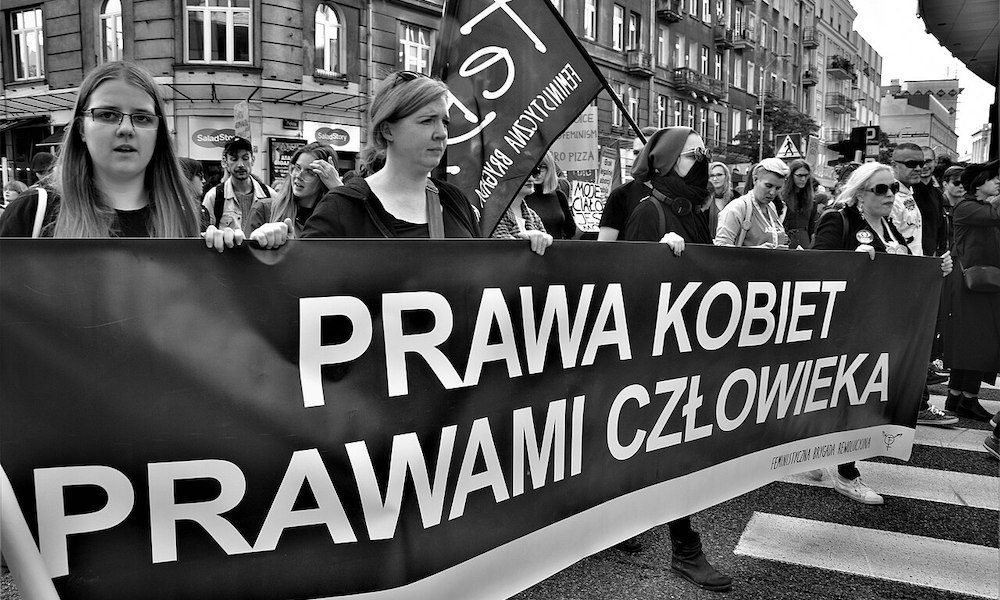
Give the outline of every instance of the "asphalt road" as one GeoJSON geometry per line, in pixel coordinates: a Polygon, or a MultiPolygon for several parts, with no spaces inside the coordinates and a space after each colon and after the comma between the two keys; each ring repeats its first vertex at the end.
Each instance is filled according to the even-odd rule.
{"type": "MultiPolygon", "coordinates": [[[[962,490],[955,490],[959,501],[952,503],[885,494],[886,504],[868,507],[845,498],[826,487],[779,481],[700,513],[693,518],[695,528],[701,531],[706,552],[713,565],[735,578],[734,589],[725,596],[701,590],[673,575],[669,569],[670,543],[666,526],[658,527],[640,536],[645,549],[632,556],[612,548],[591,556],[514,597],[518,600],[661,600],[676,599],[779,600],[790,599],[899,600],[954,600],[976,598],[1000,598],[1000,574],[994,595],[973,595],[946,591],[968,583],[969,576],[955,573],[955,584],[944,589],[895,581],[890,577],[943,569],[959,550],[967,546],[995,556],[987,581],[1000,571],[1000,515],[995,505],[1000,502],[1000,464],[981,451],[916,444],[910,462],[879,458],[859,463],[862,474],[914,467],[946,479],[972,475],[983,477],[996,493],[985,502],[994,508],[976,507],[976,500],[963,501],[962,490]],[[805,525],[803,532],[829,524],[853,526],[859,534],[855,546],[834,555],[820,544],[792,559],[807,565],[737,553],[742,538],[751,527],[754,515],[767,515],[805,525]],[[886,577],[861,576],[850,565],[850,560],[872,551],[862,533],[873,533],[873,539],[895,540],[897,533],[916,540],[907,567],[886,577]],[[841,559],[848,559],[848,567],[832,564],[841,559]],[[831,569],[846,568],[849,573],[831,569]]],[[[961,435],[977,444],[987,435],[987,424],[962,419],[955,429],[918,428],[917,441],[938,435],[961,435]]],[[[0,599],[20,600],[10,575],[5,569],[0,582],[0,599]]],[[[1000,401],[1000,391],[984,388],[982,398],[1000,401]]],[[[880,478],[866,475],[868,483],[878,491],[880,478]]],[[[942,395],[945,389],[936,385],[931,392],[942,395]]]]}

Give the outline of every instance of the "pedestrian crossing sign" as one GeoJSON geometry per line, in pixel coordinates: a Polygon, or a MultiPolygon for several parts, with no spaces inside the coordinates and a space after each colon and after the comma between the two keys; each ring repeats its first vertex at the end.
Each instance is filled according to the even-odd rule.
{"type": "Polygon", "coordinates": [[[775,146],[776,150],[775,157],[783,159],[794,159],[803,158],[803,154],[800,149],[800,144],[801,138],[800,134],[779,134],[775,136],[775,146]]]}

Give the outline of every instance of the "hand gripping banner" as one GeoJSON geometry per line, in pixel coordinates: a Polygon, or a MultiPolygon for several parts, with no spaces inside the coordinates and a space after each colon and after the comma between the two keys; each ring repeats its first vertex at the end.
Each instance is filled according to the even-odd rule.
{"type": "Polygon", "coordinates": [[[4,264],[0,277],[0,461],[15,500],[2,503],[4,522],[20,524],[17,555],[32,556],[63,599],[505,598],[585,557],[646,529],[710,506],[799,471],[882,455],[908,459],[935,319],[941,272],[934,259],[839,252],[791,252],[690,246],[679,259],[659,244],[557,242],[541,258],[516,241],[293,241],[279,252],[240,250],[218,255],[191,240],[0,240],[4,264]]]}
{"type": "Polygon", "coordinates": [[[603,77],[550,2],[538,0],[448,0],[436,49],[434,73],[439,74],[450,88],[450,124],[447,157],[448,181],[465,191],[473,205],[481,210],[483,235],[488,237],[519,188],[552,143],[568,127],[601,90],[603,77]]]}

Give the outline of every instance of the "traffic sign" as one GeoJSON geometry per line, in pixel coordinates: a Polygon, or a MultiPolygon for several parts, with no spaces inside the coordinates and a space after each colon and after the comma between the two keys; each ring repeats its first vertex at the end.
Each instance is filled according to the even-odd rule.
{"type": "Polygon", "coordinates": [[[803,158],[803,154],[801,150],[801,134],[776,134],[775,139],[776,157],[789,160],[794,159],[803,158]]]}

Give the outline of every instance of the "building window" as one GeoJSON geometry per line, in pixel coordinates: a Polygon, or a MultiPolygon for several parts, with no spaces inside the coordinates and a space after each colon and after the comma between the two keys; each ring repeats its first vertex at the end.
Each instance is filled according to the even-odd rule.
{"type": "Polygon", "coordinates": [[[186,55],[189,62],[241,63],[252,62],[251,45],[252,38],[250,0],[188,0],[185,9],[185,31],[187,51],[186,55]]]}
{"type": "Polygon", "coordinates": [[[637,88],[630,86],[628,88],[628,100],[627,105],[629,114],[632,118],[633,122],[638,122],[639,118],[639,92],[637,88]]]}
{"type": "Polygon", "coordinates": [[[698,0],[689,0],[688,7],[689,5],[688,11],[691,16],[697,17],[697,12],[698,0]]]}
{"type": "Polygon", "coordinates": [[[675,56],[674,59],[674,63],[677,68],[686,67],[685,63],[684,50],[685,44],[683,35],[675,35],[674,52],[675,56]]]}
{"type": "Polygon", "coordinates": [[[754,131],[754,112],[748,109],[745,113],[746,123],[746,131],[754,131]]]}
{"type": "Polygon", "coordinates": [[[682,126],[683,114],[683,102],[679,100],[674,100],[673,113],[673,126],[682,126]]]}
{"type": "Polygon", "coordinates": [[[793,63],[798,63],[799,61],[799,56],[798,45],[796,42],[792,42],[792,59],[793,63]]]}
{"type": "Polygon", "coordinates": [[[686,126],[693,130],[695,127],[695,121],[694,104],[688,103],[686,107],[686,126]]]}
{"type": "Polygon", "coordinates": [[[759,37],[759,45],[765,49],[767,49],[767,41],[768,23],[762,20],[761,25],[759,37]]]}
{"type": "Polygon", "coordinates": [[[725,4],[725,0],[717,0],[716,5],[716,17],[717,23],[729,25],[726,18],[725,4]]]}
{"type": "Polygon", "coordinates": [[[583,33],[584,37],[592,40],[596,39],[597,23],[597,0],[585,0],[584,5],[584,14],[583,33]]]}
{"type": "Polygon", "coordinates": [[[657,128],[663,128],[668,126],[667,103],[667,98],[662,95],[657,95],[657,128]]]}
{"type": "Polygon", "coordinates": [[[783,53],[788,54],[789,52],[789,39],[787,36],[783,36],[783,53]]]}
{"type": "Polygon", "coordinates": [[[721,112],[713,111],[714,118],[713,129],[713,142],[716,144],[722,144],[722,130],[723,122],[722,124],[723,117],[721,112]]]}
{"type": "Polygon", "coordinates": [[[698,131],[703,140],[708,140],[708,118],[707,116],[708,112],[706,108],[699,108],[698,121],[698,131]]]}
{"type": "Polygon", "coordinates": [[[119,61],[123,59],[123,34],[122,11],[120,0],[106,0],[103,5],[100,16],[101,30],[101,53],[100,60],[104,62],[119,61]]]}
{"type": "Polygon", "coordinates": [[[668,35],[666,26],[662,25],[658,25],[657,46],[657,64],[661,66],[669,66],[669,56],[668,35]]]}
{"type": "Polygon", "coordinates": [[[711,0],[702,0],[701,11],[701,18],[704,23],[711,23],[711,0]]]}
{"type": "Polygon", "coordinates": [[[708,75],[710,71],[709,70],[709,50],[707,46],[702,46],[700,56],[700,72],[703,74],[708,75]]]}
{"type": "Polygon", "coordinates": [[[772,28],[772,49],[775,53],[779,53],[779,33],[776,28],[772,28]]]}
{"type": "Polygon", "coordinates": [[[18,81],[40,78],[44,76],[43,53],[44,49],[42,25],[42,14],[40,6],[14,12],[11,16],[11,37],[13,48],[14,79],[18,81]]]}
{"type": "Polygon", "coordinates": [[[627,49],[639,49],[643,46],[640,42],[641,28],[641,16],[637,13],[631,12],[629,16],[627,44],[627,49]]]}
{"type": "Polygon", "coordinates": [[[753,61],[747,60],[747,82],[746,89],[748,93],[752,94],[756,94],[756,87],[755,64],[753,61]]]}
{"type": "Polygon", "coordinates": [[[619,83],[614,83],[613,85],[614,93],[619,101],[612,103],[612,126],[617,127],[621,127],[623,122],[623,118],[620,106],[624,104],[624,93],[623,84],[619,83]]]}
{"type": "Polygon", "coordinates": [[[724,57],[722,53],[715,53],[714,72],[714,76],[716,80],[722,81],[723,79],[722,68],[724,57]]]}
{"type": "Polygon", "coordinates": [[[740,127],[740,113],[736,110],[732,108],[731,113],[730,131],[731,131],[730,139],[733,140],[738,136],[741,130],[740,127]]]}
{"type": "Polygon", "coordinates": [[[430,30],[413,24],[402,23],[402,34],[400,40],[400,61],[402,69],[430,75],[432,40],[430,30]]]}
{"type": "Polygon", "coordinates": [[[741,57],[737,56],[734,62],[733,79],[733,83],[734,87],[739,88],[743,88],[742,76],[743,62],[741,57]]]}
{"type": "Polygon", "coordinates": [[[783,79],[782,78],[781,87],[781,98],[787,100],[788,98],[788,85],[787,80],[783,79]]]}
{"type": "Polygon", "coordinates": [[[344,37],[343,20],[336,9],[326,4],[320,4],[317,8],[315,19],[315,63],[319,71],[332,74],[341,74],[345,72],[343,59],[345,55],[344,46],[344,37]]]}
{"type": "Polygon", "coordinates": [[[737,34],[740,34],[743,28],[743,22],[744,8],[742,4],[738,2],[735,5],[733,15],[734,15],[733,24],[735,30],[737,34]]]}
{"type": "Polygon", "coordinates": [[[623,50],[624,28],[624,8],[621,6],[616,4],[613,8],[612,42],[613,49],[618,50],[623,50]]]}
{"type": "Polygon", "coordinates": [[[772,95],[774,94],[777,88],[777,78],[776,76],[773,72],[770,76],[770,91],[772,95]]]}

